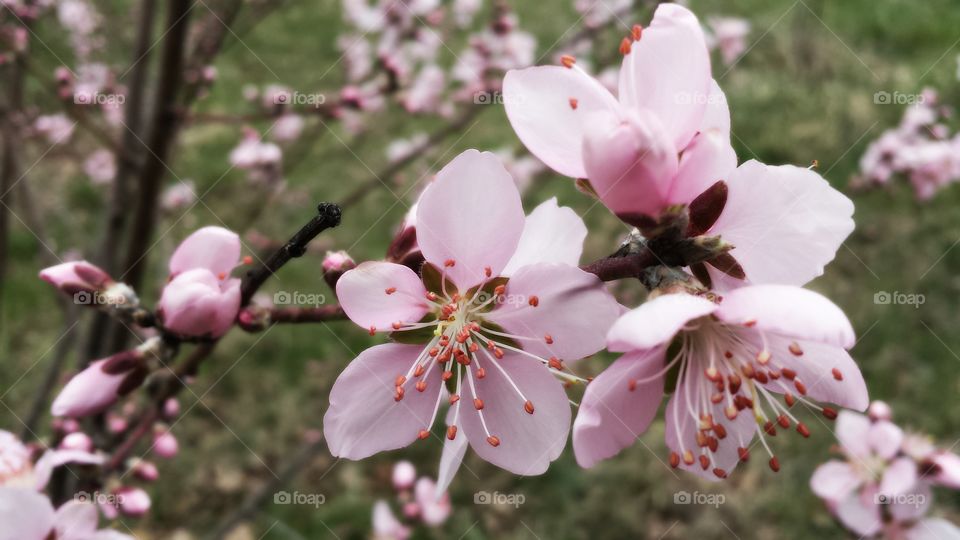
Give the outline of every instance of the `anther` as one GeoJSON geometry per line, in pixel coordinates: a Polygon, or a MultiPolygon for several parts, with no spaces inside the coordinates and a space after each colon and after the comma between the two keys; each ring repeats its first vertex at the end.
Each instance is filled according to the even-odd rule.
{"type": "Polygon", "coordinates": [[[449,398],[449,403],[452,405],[456,403],[456,402],[460,400],[460,396],[457,394],[451,394],[449,398]]]}
{"type": "Polygon", "coordinates": [[[552,336],[549,334],[545,334],[544,339],[547,345],[548,344],[553,344],[554,341],[553,340],[552,336]]]}
{"type": "Polygon", "coordinates": [[[671,467],[675,469],[679,466],[680,459],[679,455],[675,452],[671,451],[669,457],[669,462],[671,467]]]}
{"type": "Polygon", "coordinates": [[[390,287],[386,289],[385,290],[385,294],[390,295],[394,294],[397,290],[396,287],[390,287]]]}
{"type": "Polygon", "coordinates": [[[694,463],[694,459],[692,451],[688,450],[686,450],[683,455],[683,460],[686,465],[691,465],[694,463]]]}
{"type": "Polygon", "coordinates": [[[727,474],[725,470],[721,468],[714,468],[713,471],[714,475],[721,479],[725,479],[727,476],[727,474]]]}
{"type": "Polygon", "coordinates": [[[727,432],[723,425],[719,424],[715,424],[717,425],[714,425],[714,431],[719,439],[725,439],[727,435],[727,432]]]}
{"type": "Polygon", "coordinates": [[[728,405],[724,411],[726,416],[729,420],[733,420],[737,417],[738,411],[737,407],[733,405],[728,405]]]}
{"type": "Polygon", "coordinates": [[[503,351],[499,348],[494,348],[493,352],[495,357],[498,359],[502,359],[504,355],[503,351]]]}
{"type": "Polygon", "coordinates": [[[737,451],[738,451],[739,460],[744,463],[748,461],[750,456],[749,451],[747,448],[742,447],[738,447],[737,451]]]}
{"type": "Polygon", "coordinates": [[[796,356],[802,356],[804,353],[800,346],[795,342],[791,342],[788,347],[788,348],[791,353],[792,354],[796,356]]]}
{"type": "Polygon", "coordinates": [[[779,472],[780,468],[779,460],[778,460],[776,456],[773,456],[769,461],[769,465],[771,469],[775,472],[779,472]]]}
{"type": "Polygon", "coordinates": [[[491,446],[496,447],[500,445],[500,439],[497,437],[492,435],[486,438],[487,441],[491,446]]]}
{"type": "Polygon", "coordinates": [[[451,259],[447,259],[444,263],[444,266],[447,267],[454,267],[456,263],[455,260],[451,259]]]}
{"type": "Polygon", "coordinates": [[[368,331],[369,335],[374,336],[376,333],[376,327],[374,326],[370,326],[368,331]]]}
{"type": "Polygon", "coordinates": [[[248,255],[243,257],[242,261],[244,265],[249,265],[253,263],[253,259],[252,256],[248,255]]]}
{"type": "Polygon", "coordinates": [[[425,429],[421,429],[418,434],[418,439],[423,440],[427,439],[429,436],[429,431],[425,429]]]}
{"type": "Polygon", "coordinates": [[[800,421],[797,425],[797,432],[801,434],[804,438],[808,438],[810,436],[810,432],[808,427],[800,421]]]}
{"type": "Polygon", "coordinates": [[[442,375],[442,379],[443,381],[447,381],[451,379],[453,375],[453,371],[444,371],[442,375]]]}
{"type": "Polygon", "coordinates": [[[560,59],[561,64],[568,69],[573,67],[576,62],[576,60],[573,56],[569,55],[563,55],[560,59]]]}
{"type": "Polygon", "coordinates": [[[786,415],[780,414],[777,419],[777,423],[782,427],[785,428],[789,428],[790,424],[790,422],[786,415]]]}
{"type": "Polygon", "coordinates": [[[394,330],[400,330],[402,327],[403,326],[401,322],[395,322],[391,325],[394,330]]]}
{"type": "Polygon", "coordinates": [[[224,280],[226,278],[227,274],[225,272],[221,272],[217,275],[220,280],[224,280]]]}
{"type": "Polygon", "coordinates": [[[480,367],[476,372],[476,375],[478,379],[484,379],[486,375],[486,373],[485,368],[480,367]]]}
{"type": "Polygon", "coordinates": [[[699,457],[699,461],[702,469],[705,470],[709,469],[710,463],[709,459],[706,455],[702,454],[699,457]]]}
{"type": "Polygon", "coordinates": [[[506,286],[502,284],[497,286],[496,286],[494,290],[494,294],[497,296],[501,296],[505,293],[506,287],[506,286]]]}
{"type": "Polygon", "coordinates": [[[794,380],[796,376],[796,372],[792,369],[788,368],[784,368],[780,371],[784,377],[789,380],[794,380]]]}
{"type": "Polygon", "coordinates": [[[805,386],[799,379],[795,379],[794,384],[796,389],[800,394],[805,396],[807,394],[807,390],[805,386]]]}
{"type": "Polygon", "coordinates": [[[764,425],[763,428],[766,433],[771,436],[776,436],[777,433],[773,423],[771,421],[767,421],[764,425]]]}
{"type": "Polygon", "coordinates": [[[556,357],[551,357],[548,361],[549,367],[556,370],[561,371],[564,369],[562,362],[556,357]]]}
{"type": "Polygon", "coordinates": [[[486,266],[484,270],[485,271],[485,275],[488,279],[489,278],[492,276],[492,271],[491,267],[487,266],[486,266]]]}
{"type": "Polygon", "coordinates": [[[823,416],[830,420],[834,420],[837,418],[838,414],[836,410],[829,407],[824,407],[822,411],[823,416]]]}
{"type": "Polygon", "coordinates": [[[405,383],[407,379],[406,376],[402,375],[398,375],[395,381],[395,386],[400,387],[402,387],[405,383]]]}
{"type": "Polygon", "coordinates": [[[637,381],[634,379],[632,379],[628,381],[628,390],[632,392],[636,390],[637,386],[637,381]]]}
{"type": "Polygon", "coordinates": [[[843,380],[843,376],[839,369],[837,368],[833,368],[832,371],[833,378],[838,381],[842,381],[843,380]]]}
{"type": "Polygon", "coordinates": [[[449,426],[447,430],[447,438],[450,440],[454,440],[457,434],[457,426],[449,426]]]}
{"type": "Polygon", "coordinates": [[[524,404],[524,410],[529,414],[533,414],[535,409],[533,404],[532,401],[527,400],[524,404]]]}
{"type": "Polygon", "coordinates": [[[705,369],[705,376],[712,382],[716,382],[722,379],[716,367],[711,366],[705,369]]]}
{"type": "Polygon", "coordinates": [[[756,359],[759,364],[764,365],[769,362],[771,358],[771,353],[765,349],[758,352],[756,359]]]}
{"type": "Polygon", "coordinates": [[[796,401],[796,399],[793,395],[792,393],[786,393],[784,397],[784,399],[788,407],[793,407],[796,401]]]}
{"type": "Polygon", "coordinates": [[[570,97],[572,98],[569,98],[569,104],[572,110],[576,110],[578,106],[578,100],[575,98],[570,97]]]}
{"type": "Polygon", "coordinates": [[[631,52],[631,47],[632,41],[628,38],[624,38],[621,43],[619,47],[619,52],[623,55],[627,55],[631,52]]]}
{"type": "Polygon", "coordinates": [[[642,36],[643,27],[638,24],[634,24],[631,30],[631,35],[634,41],[639,41],[642,36]]]}
{"type": "Polygon", "coordinates": [[[479,398],[475,398],[474,401],[474,406],[476,410],[482,410],[484,407],[484,402],[479,398]]]}
{"type": "Polygon", "coordinates": [[[534,295],[530,296],[528,301],[529,305],[533,307],[537,307],[539,304],[539,300],[538,296],[534,295]]]}
{"type": "Polygon", "coordinates": [[[418,392],[424,392],[427,386],[427,385],[426,381],[422,380],[416,383],[415,387],[418,392]]]}

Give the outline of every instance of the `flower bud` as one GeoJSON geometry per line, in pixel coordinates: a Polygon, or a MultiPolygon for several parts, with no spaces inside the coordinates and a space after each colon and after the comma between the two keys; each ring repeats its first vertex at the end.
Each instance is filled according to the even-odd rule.
{"type": "Polygon", "coordinates": [[[868,415],[872,421],[888,421],[892,420],[892,409],[888,404],[882,401],[873,401],[868,408],[868,415]]]}
{"type": "Polygon", "coordinates": [[[395,489],[400,490],[410,489],[414,484],[416,480],[416,471],[414,465],[408,461],[399,461],[394,465],[392,475],[392,482],[395,489]]]}
{"type": "Polygon", "coordinates": [[[329,286],[334,289],[339,278],[347,271],[356,267],[356,263],[347,252],[342,250],[334,252],[328,251],[323,261],[322,265],[324,272],[324,279],[329,286]]]}
{"type": "Polygon", "coordinates": [[[115,490],[119,504],[120,512],[127,516],[134,517],[141,517],[147,513],[151,506],[151,500],[147,492],[140,488],[123,487],[115,490]]]}
{"type": "Polygon", "coordinates": [[[153,449],[154,453],[163,458],[169,459],[175,457],[179,450],[178,441],[172,433],[166,428],[158,428],[154,433],[153,449]]]}
{"type": "Polygon", "coordinates": [[[59,448],[63,450],[75,450],[87,452],[91,452],[94,447],[92,440],[88,435],[82,432],[74,432],[65,436],[59,445],[59,448]]]}
{"type": "Polygon", "coordinates": [[[143,460],[137,460],[131,469],[136,476],[141,479],[148,482],[153,482],[157,480],[159,476],[159,471],[155,464],[149,461],[143,460]]]}

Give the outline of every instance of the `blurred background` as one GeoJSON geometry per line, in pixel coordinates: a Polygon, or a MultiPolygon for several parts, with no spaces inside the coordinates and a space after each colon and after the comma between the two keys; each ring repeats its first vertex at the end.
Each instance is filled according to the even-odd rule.
{"type": "MultiPolygon", "coordinates": [[[[411,19],[385,25],[363,20],[362,2],[200,0],[186,4],[185,57],[177,100],[168,116],[154,114],[165,91],[168,18],[178,2],[97,1],[44,4],[27,33],[7,31],[2,79],[4,114],[3,267],[0,342],[0,428],[20,433],[29,422],[33,439],[49,437],[48,404],[31,420],[38,390],[52,371],[59,386],[78,366],[110,348],[110,339],[93,331],[94,317],[58,303],[55,293],[37,278],[38,270],[61,259],[110,257],[121,281],[130,253],[122,239],[106,242],[108,216],[117,211],[135,224],[145,168],[157,168],[156,218],[148,237],[137,292],[151,306],[166,278],[166,260],[178,242],[201,225],[220,225],[241,233],[247,254],[266,255],[307,220],[319,201],[345,202],[343,224],[314,241],[308,253],[267,283],[258,302],[270,303],[277,293],[310,295],[318,302],[334,302],[320,267],[326,250],[346,250],[357,261],[380,258],[426,178],[466,148],[501,151],[522,181],[527,209],[552,196],[581,213],[590,228],[584,262],[613,252],[627,231],[623,224],[561,177],[533,163],[511,130],[496,92],[503,69],[556,62],[560,54],[573,53],[595,74],[618,65],[617,45],[633,23],[648,24],[655,2],[569,0],[477,2],[476,11],[434,2],[411,19]],[[127,128],[144,15],[152,9],[142,85],[143,125],[127,128]],[[135,163],[124,166],[124,149],[132,149],[135,163]],[[120,179],[129,188],[112,204],[120,179]],[[157,119],[176,127],[165,135],[157,119]]],[[[723,18],[742,19],[744,48],[729,53],[717,40],[713,70],[731,105],[734,144],[740,160],[811,165],[855,201],[857,228],[814,287],[845,309],[859,335],[854,354],[874,399],[889,401],[901,426],[929,433],[948,449],[960,436],[960,309],[960,188],[947,181],[920,196],[906,173],[880,181],[860,166],[870,144],[898,125],[927,88],[937,91],[938,131],[957,128],[948,108],[959,103],[960,6],[953,0],[691,0],[687,3],[718,41],[723,37],[723,18]],[[898,293],[917,296],[912,305],[883,300],[898,293]]],[[[173,429],[182,450],[174,460],[160,462],[160,481],[148,488],[154,502],[149,516],[125,523],[144,538],[200,538],[212,532],[261,489],[271,496],[252,505],[230,538],[369,538],[374,500],[394,500],[389,476],[396,460],[410,459],[422,475],[435,476],[442,444],[435,438],[360,462],[338,461],[314,440],[336,376],[359,351],[381,341],[346,321],[230,332],[179,399],[182,412],[173,429]],[[323,495],[322,505],[274,504],[278,490],[323,495]]],[[[783,469],[776,475],[758,461],[740,467],[723,483],[707,483],[663,466],[667,454],[659,421],[630,449],[589,471],[578,468],[569,449],[542,477],[516,477],[469,454],[451,488],[452,516],[442,527],[415,531],[421,538],[847,538],[807,485],[816,465],[829,459],[835,440],[827,425],[810,420],[813,436],[772,439],[783,469]],[[679,492],[723,494],[716,506],[674,503],[679,492]],[[482,492],[523,495],[518,505],[476,503],[482,492]]],[[[960,494],[937,491],[938,514],[960,521],[960,494]]],[[[621,283],[618,294],[628,306],[643,299],[638,283],[621,283]]],[[[580,367],[581,374],[595,374],[612,359],[602,353],[580,367]]],[[[3,0],[5,29],[17,26],[11,0],[3,0]]]]}

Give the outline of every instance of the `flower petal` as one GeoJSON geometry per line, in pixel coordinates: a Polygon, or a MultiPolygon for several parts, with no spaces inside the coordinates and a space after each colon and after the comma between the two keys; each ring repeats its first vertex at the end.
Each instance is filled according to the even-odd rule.
{"type": "Polygon", "coordinates": [[[705,111],[699,131],[704,132],[710,130],[717,130],[728,139],[731,127],[731,120],[729,106],[725,94],[715,79],[711,79],[710,88],[705,111]]]}
{"type": "Polygon", "coordinates": [[[374,261],[367,261],[348,271],[337,281],[336,288],[337,297],[344,311],[353,322],[365,329],[374,328],[381,331],[392,331],[392,324],[396,322],[417,322],[428,312],[429,308],[425,301],[426,291],[419,276],[412,269],[399,264],[374,261]]]}
{"type": "Polygon", "coordinates": [[[451,440],[445,438],[444,440],[437,479],[437,493],[446,493],[462,462],[468,447],[468,442],[466,436],[461,436],[451,440]]]}
{"type": "Polygon", "coordinates": [[[938,471],[933,476],[934,481],[940,485],[954,489],[960,489],[960,456],[951,452],[941,452],[931,456],[932,461],[937,465],[938,471]]]}
{"type": "Polygon", "coordinates": [[[828,501],[839,502],[848,497],[863,481],[852,466],[846,462],[831,460],[817,467],[810,481],[811,490],[819,497],[828,501]]]}
{"type": "Polygon", "coordinates": [[[801,288],[782,285],[754,285],[733,290],[725,294],[716,315],[720,320],[730,324],[752,325],[759,330],[791,338],[815,341],[849,349],[855,344],[855,337],[851,324],[841,309],[821,294],[801,288]]]}
{"type": "Polygon", "coordinates": [[[625,354],[615,361],[588,384],[574,423],[573,434],[573,446],[577,461],[581,467],[588,468],[603,460],[618,454],[621,450],[633,444],[639,436],[645,432],[656,415],[663,396],[664,375],[659,373],[663,371],[665,347],[658,347],[650,350],[625,354]],[[632,384],[631,381],[646,381],[632,384]]]}
{"type": "Polygon", "coordinates": [[[677,148],[684,148],[702,123],[711,86],[711,70],[709,54],[702,29],[695,15],[686,8],[675,4],[660,4],[649,26],[644,29],[641,40],[632,44],[631,51],[624,59],[621,67],[619,85],[619,98],[622,105],[636,109],[645,108],[656,113],[667,128],[677,148]]]}
{"type": "Polygon", "coordinates": [[[684,152],[680,160],[679,168],[668,198],[672,204],[688,204],[718,181],[725,180],[737,167],[737,156],[729,142],[729,136],[714,130],[698,133],[684,152]]]}
{"type": "Polygon", "coordinates": [[[485,367],[486,375],[483,379],[474,379],[475,392],[465,380],[458,422],[475,452],[486,461],[519,475],[538,475],[546,471],[550,462],[559,457],[566,443],[571,423],[570,405],[562,385],[542,363],[528,357],[508,352],[502,360],[490,361],[488,355],[479,364],[485,367]],[[490,434],[499,438],[499,445],[495,447],[490,444],[480,418],[481,413],[490,434]],[[525,409],[525,401],[513,388],[514,383],[527,400],[533,403],[535,412],[529,415],[525,409]],[[482,412],[473,408],[474,398],[481,398],[485,404],[482,412]]]}
{"type": "Polygon", "coordinates": [[[374,505],[373,509],[372,522],[373,531],[376,538],[388,538],[396,540],[404,540],[411,535],[411,530],[400,522],[396,517],[390,508],[387,502],[382,500],[377,500],[374,505]]]}
{"type": "Polygon", "coordinates": [[[893,499],[889,506],[890,513],[895,521],[905,522],[914,520],[923,517],[931,507],[933,498],[932,490],[927,482],[917,482],[913,488],[893,499]]]}
{"type": "Polygon", "coordinates": [[[417,239],[426,260],[444,270],[462,292],[485,280],[485,271],[488,267],[494,276],[498,275],[516,251],[524,226],[525,218],[516,185],[495,154],[470,149],[457,156],[438,173],[434,182],[424,193],[418,206],[417,217],[417,239]],[[454,266],[444,267],[449,260],[454,266]]]}
{"type": "Polygon", "coordinates": [[[43,540],[48,536],[54,526],[54,509],[46,496],[28,489],[4,487],[0,487],[0,521],[3,525],[0,529],[0,540],[43,540]]]}
{"type": "Polygon", "coordinates": [[[868,440],[868,436],[871,424],[870,420],[864,415],[848,411],[840,411],[836,423],[836,428],[835,430],[837,438],[847,453],[856,458],[865,458],[871,456],[871,451],[868,440]]]}
{"type": "Polygon", "coordinates": [[[578,266],[587,232],[586,227],[582,219],[571,208],[558,206],[557,199],[553,197],[537,206],[526,218],[525,225],[516,251],[500,275],[510,276],[523,266],[539,263],[562,263],[574,266],[578,266]]]}
{"type": "Polygon", "coordinates": [[[572,266],[561,264],[541,263],[520,268],[507,283],[505,301],[486,317],[504,328],[509,333],[531,339],[519,342],[524,350],[544,358],[555,357],[566,360],[576,360],[597,352],[604,348],[606,334],[620,314],[620,306],[597,277],[572,266]]]}
{"type": "Polygon", "coordinates": [[[220,281],[209,269],[197,268],[180,273],[164,287],[160,301],[160,314],[165,329],[181,335],[200,337],[204,336],[219,337],[231,326],[239,309],[240,300],[239,289],[239,281],[235,279],[220,281]]]}
{"type": "Polygon", "coordinates": [[[208,226],[197,230],[181,242],[173,254],[169,262],[169,269],[172,276],[196,268],[205,268],[215,275],[228,274],[237,266],[240,260],[241,246],[239,236],[235,233],[222,227],[208,226]]]}
{"type": "Polygon", "coordinates": [[[902,494],[907,493],[916,486],[918,480],[917,465],[911,458],[906,457],[902,457],[893,461],[886,469],[883,474],[879,489],[879,493],[888,497],[896,497],[902,494]]]}
{"type": "MultiPolygon", "coordinates": [[[[860,369],[845,349],[813,341],[799,340],[767,335],[767,344],[773,355],[774,365],[789,368],[796,372],[796,379],[805,385],[807,396],[821,402],[831,403],[859,411],[865,410],[869,403],[868,391],[860,369]],[[796,356],[789,350],[793,347],[802,351],[802,356],[796,356]]],[[[780,378],[763,385],[768,389],[777,393],[796,392],[795,385],[780,378]]],[[[757,335],[750,337],[758,350],[763,346],[757,335]]]]}
{"type": "Polygon", "coordinates": [[[92,502],[81,502],[77,500],[72,500],[64,504],[57,509],[54,518],[55,522],[56,538],[66,540],[85,540],[96,531],[99,517],[97,508],[92,502]]]}
{"type": "Polygon", "coordinates": [[[881,505],[876,504],[874,498],[877,490],[867,488],[858,493],[853,493],[835,506],[834,512],[838,519],[844,526],[862,537],[869,537],[875,535],[882,529],[881,505]]]}
{"type": "Polygon", "coordinates": [[[508,71],[503,81],[503,94],[506,113],[511,125],[528,150],[551,168],[564,175],[577,178],[586,177],[581,153],[584,127],[588,114],[597,111],[615,111],[620,107],[615,97],[595,79],[576,69],[554,66],[541,66],[508,71]],[[576,110],[571,105],[571,99],[576,99],[576,110]]]}
{"type": "Polygon", "coordinates": [[[874,453],[885,460],[890,460],[899,453],[904,434],[902,429],[888,421],[878,421],[873,423],[868,434],[868,441],[874,453]]]}
{"type": "Polygon", "coordinates": [[[929,518],[921,521],[906,531],[906,540],[960,540],[960,528],[945,519],[939,518],[929,518]]]}
{"type": "Polygon", "coordinates": [[[77,463],[85,465],[97,465],[101,464],[105,461],[104,457],[78,450],[47,450],[36,463],[34,467],[34,477],[35,485],[37,490],[43,490],[48,483],[54,469],[68,463],[77,463]]]}
{"type": "Polygon", "coordinates": [[[637,308],[630,311],[617,320],[607,335],[608,349],[614,352],[624,352],[632,350],[647,350],[669,342],[689,321],[713,313],[719,307],[712,302],[703,298],[681,293],[682,294],[665,294],[649,300],[637,308]]]}
{"type": "Polygon", "coordinates": [[[768,166],[755,161],[749,161],[740,166],[727,180],[729,191],[726,206],[709,234],[718,234],[735,248],[730,253],[742,266],[750,283],[775,283],[800,286],[823,274],[823,267],[834,258],[838,249],[853,230],[853,203],[814,171],[793,166],[768,166]]]}
{"type": "Polygon", "coordinates": [[[102,368],[108,359],[104,359],[93,362],[85,369],[73,377],[60,392],[51,406],[51,413],[56,416],[83,417],[100,411],[115,402],[118,398],[118,390],[127,374],[112,375],[103,372],[102,368]]]}
{"type": "Polygon", "coordinates": [[[416,345],[384,344],[367,349],[351,362],[336,380],[330,394],[330,406],[324,416],[323,429],[332,455],[355,460],[366,458],[378,452],[404,447],[416,440],[420,430],[430,428],[438,400],[438,394],[443,392],[439,369],[433,369],[423,377],[427,382],[427,391],[419,392],[414,389],[413,377],[409,377],[404,386],[405,396],[399,401],[394,401],[395,383],[398,375],[406,375],[424,348],[416,345]]]}

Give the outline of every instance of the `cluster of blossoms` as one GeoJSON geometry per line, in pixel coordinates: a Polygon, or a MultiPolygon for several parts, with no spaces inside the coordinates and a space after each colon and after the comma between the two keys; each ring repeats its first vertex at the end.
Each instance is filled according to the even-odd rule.
{"type": "Polygon", "coordinates": [[[434,528],[441,526],[449,517],[452,510],[448,494],[439,491],[434,481],[426,476],[417,478],[415,466],[406,460],[395,464],[392,473],[392,484],[396,497],[396,502],[401,510],[402,518],[397,518],[388,501],[380,499],[375,502],[372,514],[373,536],[374,540],[408,540],[417,525],[434,528]]]}
{"type": "Polygon", "coordinates": [[[860,161],[860,175],[854,179],[854,184],[861,187],[889,185],[895,178],[902,177],[909,181],[918,200],[928,200],[944,187],[960,180],[960,135],[951,133],[947,123],[953,117],[953,109],[941,104],[937,92],[928,88],[919,95],[918,102],[907,107],[898,127],[886,131],[876,140],[870,144],[860,161]]]}
{"type": "Polygon", "coordinates": [[[832,460],[819,466],[811,479],[811,488],[826,504],[842,525],[862,538],[880,537],[891,540],[960,540],[960,528],[943,519],[927,517],[933,499],[931,487],[937,486],[955,490],[960,489],[960,456],[948,450],[937,448],[929,438],[920,434],[906,432],[892,422],[891,408],[883,402],[872,402],[866,415],[845,411],[840,412],[836,424],[836,432],[843,461],[832,460]]]}

